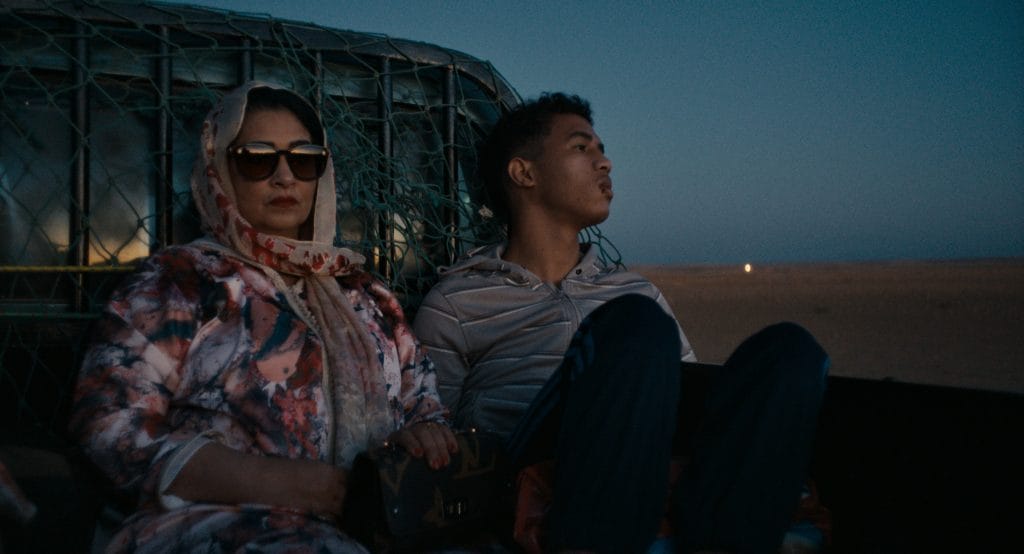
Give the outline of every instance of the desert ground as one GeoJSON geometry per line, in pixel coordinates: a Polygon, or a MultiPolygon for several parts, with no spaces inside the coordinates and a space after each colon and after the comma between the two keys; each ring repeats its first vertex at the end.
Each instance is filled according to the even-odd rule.
{"type": "Polygon", "coordinates": [[[631,266],[661,288],[701,361],[720,364],[745,337],[776,321],[797,321],[815,335],[831,356],[833,375],[977,389],[1024,393],[1024,258],[973,261],[904,262],[756,265],[747,273],[742,266],[631,266]]]}

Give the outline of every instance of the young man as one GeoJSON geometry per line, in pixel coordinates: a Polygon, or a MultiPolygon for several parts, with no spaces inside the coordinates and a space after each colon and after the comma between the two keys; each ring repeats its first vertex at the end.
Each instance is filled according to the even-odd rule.
{"type": "Polygon", "coordinates": [[[437,364],[439,390],[457,425],[507,433],[511,454],[521,465],[553,456],[556,460],[554,498],[549,517],[549,548],[642,553],[651,543],[664,510],[673,445],[689,459],[671,494],[671,516],[677,546],[682,550],[723,547],[734,551],[765,552],[776,550],[795,510],[805,472],[824,385],[827,356],[805,330],[789,323],[770,327],[745,342],[714,377],[705,407],[680,406],[686,382],[679,361],[695,361],[695,355],[659,290],[643,277],[602,264],[594,247],[577,242],[580,231],[607,218],[612,198],[611,163],[594,128],[588,103],[578,97],[555,93],[521,105],[500,120],[481,149],[481,171],[496,212],[508,225],[508,242],[475,250],[454,266],[442,270],[442,281],[428,294],[417,315],[415,330],[437,364]],[[691,437],[692,415],[699,414],[701,425],[691,437]]]}

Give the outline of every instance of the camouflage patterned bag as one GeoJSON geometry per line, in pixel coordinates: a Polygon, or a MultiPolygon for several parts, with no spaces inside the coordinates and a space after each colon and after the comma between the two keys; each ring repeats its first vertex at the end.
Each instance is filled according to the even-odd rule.
{"type": "Polygon", "coordinates": [[[384,446],[359,455],[349,476],[343,527],[351,536],[375,552],[393,552],[412,551],[445,545],[464,545],[493,539],[510,510],[511,478],[506,468],[504,441],[496,434],[469,431],[455,433],[460,447],[446,468],[432,470],[422,458],[413,458],[401,446],[384,446]]]}

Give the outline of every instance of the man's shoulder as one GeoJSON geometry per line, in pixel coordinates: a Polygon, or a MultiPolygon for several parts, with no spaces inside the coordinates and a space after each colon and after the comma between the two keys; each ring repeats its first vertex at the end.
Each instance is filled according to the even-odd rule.
{"type": "Polygon", "coordinates": [[[629,270],[622,265],[607,263],[600,260],[595,260],[590,268],[583,268],[581,279],[585,279],[604,286],[629,285],[635,285],[644,284],[654,287],[653,283],[643,275],[629,270]]]}
{"type": "Polygon", "coordinates": [[[578,276],[569,276],[564,283],[563,288],[569,296],[593,302],[604,302],[616,297],[628,294],[639,294],[657,300],[663,296],[656,285],[644,276],[618,265],[599,263],[594,265],[591,272],[584,271],[578,276]]]}
{"type": "Polygon", "coordinates": [[[492,244],[483,246],[470,250],[451,265],[438,268],[439,280],[430,291],[440,294],[446,294],[479,287],[484,287],[502,283],[516,272],[513,265],[504,262],[499,255],[501,244],[492,244]]]}
{"type": "Polygon", "coordinates": [[[461,321],[476,321],[538,303],[548,296],[547,290],[537,278],[517,265],[500,259],[500,244],[472,250],[458,262],[439,271],[440,279],[429,291],[420,307],[419,313],[439,312],[450,318],[454,317],[461,321]]]}
{"type": "Polygon", "coordinates": [[[526,283],[519,282],[513,274],[496,270],[477,268],[464,268],[460,270],[444,274],[439,281],[430,290],[424,299],[423,305],[427,306],[446,305],[457,311],[468,306],[489,307],[496,305],[507,305],[516,295],[511,291],[525,287],[526,283]]]}

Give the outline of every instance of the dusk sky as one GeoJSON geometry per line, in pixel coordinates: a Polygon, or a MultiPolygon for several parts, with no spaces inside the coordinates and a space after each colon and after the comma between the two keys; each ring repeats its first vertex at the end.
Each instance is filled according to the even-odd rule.
{"type": "Polygon", "coordinates": [[[418,1],[202,0],[182,2],[433,43],[490,61],[525,99],[546,91],[572,91],[592,101],[596,127],[613,162],[614,199],[611,217],[602,227],[630,263],[751,263],[1024,257],[1024,3],[1018,1],[836,2],[418,1]]]}

